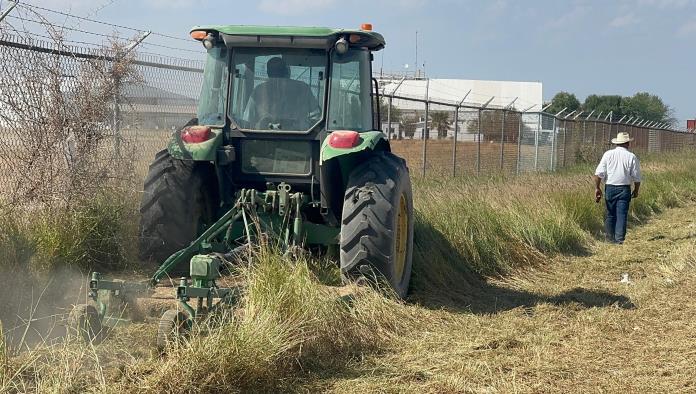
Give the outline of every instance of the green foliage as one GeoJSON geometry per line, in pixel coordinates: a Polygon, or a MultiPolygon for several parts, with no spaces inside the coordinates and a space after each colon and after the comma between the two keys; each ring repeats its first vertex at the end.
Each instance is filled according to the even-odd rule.
{"type": "Polygon", "coordinates": [[[581,108],[581,104],[575,95],[571,93],[565,92],[558,92],[553,98],[551,102],[551,106],[546,110],[549,113],[555,114],[559,112],[564,109],[569,113],[577,110],[581,108]]]}
{"type": "Polygon", "coordinates": [[[613,113],[614,120],[620,119],[623,115],[622,102],[623,98],[618,95],[589,95],[585,100],[583,104],[582,109],[587,112],[595,111],[595,116],[600,114],[604,117],[611,112],[613,113]]]}
{"type": "MultiPolygon", "coordinates": [[[[389,112],[389,103],[387,99],[380,97],[380,114],[382,122],[387,122],[387,116],[389,112]]],[[[392,123],[399,123],[402,117],[401,109],[396,106],[392,105],[390,115],[392,123]]]]}
{"type": "Polygon", "coordinates": [[[34,212],[31,216],[6,218],[0,223],[0,251],[1,263],[5,268],[20,267],[41,274],[48,274],[64,268],[83,270],[97,269],[116,270],[125,268],[134,254],[133,248],[136,222],[137,218],[132,197],[105,191],[86,200],[75,202],[71,207],[47,208],[34,212]]]}
{"type": "Polygon", "coordinates": [[[416,126],[418,122],[418,118],[414,115],[410,115],[402,118],[401,123],[401,128],[400,126],[401,133],[399,134],[403,134],[403,137],[412,139],[415,136],[416,126]]]}
{"type": "MultiPolygon", "coordinates": [[[[449,290],[466,281],[467,269],[482,275],[501,274],[518,267],[541,262],[546,256],[558,253],[583,253],[590,245],[592,237],[603,239],[604,204],[594,202],[591,183],[587,174],[592,172],[590,166],[584,165],[575,169],[556,174],[515,178],[502,178],[494,181],[453,179],[416,179],[414,189],[417,209],[414,286],[416,292],[438,292],[438,287],[449,290]]],[[[644,183],[640,196],[631,203],[632,223],[637,223],[664,209],[676,206],[682,201],[696,197],[696,163],[685,159],[686,155],[662,156],[651,161],[659,163],[660,173],[651,172],[649,157],[644,162],[644,183]]]]}
{"type": "MultiPolygon", "coordinates": [[[[639,117],[646,120],[661,122],[674,123],[675,121],[672,115],[672,109],[662,101],[660,97],[645,92],[641,92],[629,97],[624,97],[617,95],[589,95],[585,100],[581,108],[584,112],[589,113],[593,111],[596,116],[601,113],[603,118],[611,112],[613,121],[617,121],[625,116],[632,117],[639,117]]],[[[555,113],[556,106],[555,105],[546,111],[550,113],[555,113]]],[[[566,94],[562,92],[558,94],[566,94]]]]}
{"type": "Polygon", "coordinates": [[[625,115],[639,117],[643,119],[654,121],[672,123],[674,122],[671,116],[672,111],[670,107],[665,104],[660,97],[644,92],[640,92],[631,97],[625,97],[621,103],[621,112],[625,115]]]}
{"type": "Polygon", "coordinates": [[[449,118],[450,113],[446,111],[433,111],[430,114],[430,129],[437,129],[438,133],[438,139],[447,138],[447,133],[452,123],[449,118]]]}
{"type": "Polygon", "coordinates": [[[7,270],[13,270],[18,268],[25,267],[34,253],[35,249],[33,242],[23,227],[13,214],[4,214],[0,216],[0,268],[7,270]]]}

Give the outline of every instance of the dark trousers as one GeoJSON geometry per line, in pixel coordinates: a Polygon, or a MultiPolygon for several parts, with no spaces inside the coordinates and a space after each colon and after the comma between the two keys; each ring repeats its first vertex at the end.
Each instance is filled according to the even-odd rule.
{"type": "Polygon", "coordinates": [[[616,243],[623,243],[625,239],[628,214],[629,207],[631,199],[631,185],[619,186],[613,185],[605,185],[605,197],[607,212],[605,222],[605,229],[608,241],[616,243]]]}

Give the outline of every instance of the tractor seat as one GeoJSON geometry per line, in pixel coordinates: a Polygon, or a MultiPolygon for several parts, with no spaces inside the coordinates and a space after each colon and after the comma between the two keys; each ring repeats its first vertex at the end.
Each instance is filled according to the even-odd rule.
{"type": "Polygon", "coordinates": [[[304,82],[291,79],[289,69],[284,60],[279,57],[275,57],[268,60],[267,67],[268,80],[257,86],[251,94],[248,106],[249,114],[249,123],[251,128],[261,130],[307,130],[318,120],[312,117],[312,111],[320,111],[318,103],[309,86],[304,82]]]}

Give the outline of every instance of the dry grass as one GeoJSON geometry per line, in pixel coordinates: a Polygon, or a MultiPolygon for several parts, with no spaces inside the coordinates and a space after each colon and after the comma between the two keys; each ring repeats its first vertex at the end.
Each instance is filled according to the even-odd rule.
{"type": "Polygon", "coordinates": [[[522,270],[505,279],[491,282],[491,291],[499,293],[501,299],[514,293],[525,294],[527,299],[515,307],[470,314],[447,310],[422,310],[423,318],[435,323],[425,331],[414,331],[392,343],[389,351],[353,365],[349,374],[316,382],[314,387],[323,391],[347,392],[601,392],[693,392],[696,388],[696,361],[694,308],[696,277],[696,242],[696,205],[667,212],[643,227],[632,230],[630,241],[623,246],[596,245],[590,257],[555,258],[541,269],[522,270]],[[620,283],[622,273],[628,273],[631,284],[620,283]]]}
{"type": "Polygon", "coordinates": [[[282,391],[377,392],[643,392],[647,391],[684,392],[694,391],[694,310],[696,205],[691,201],[696,192],[693,159],[679,156],[662,158],[658,165],[645,164],[647,179],[643,195],[633,204],[632,219],[643,226],[632,228],[624,247],[604,245],[593,238],[600,235],[601,207],[593,203],[587,168],[561,174],[490,180],[420,180],[416,182],[417,230],[414,289],[407,303],[398,302],[372,291],[362,291],[350,299],[337,298],[335,290],[320,283],[319,277],[335,280],[335,272],[312,260],[291,261],[269,252],[258,253],[251,268],[242,273],[248,289],[238,310],[213,325],[203,325],[196,336],[162,360],[154,353],[154,325],[138,324],[112,331],[106,342],[94,348],[74,341],[49,342],[18,355],[12,347],[2,346],[2,387],[9,392],[191,392],[282,391]],[[628,273],[632,284],[619,283],[622,273],[628,273]]]}

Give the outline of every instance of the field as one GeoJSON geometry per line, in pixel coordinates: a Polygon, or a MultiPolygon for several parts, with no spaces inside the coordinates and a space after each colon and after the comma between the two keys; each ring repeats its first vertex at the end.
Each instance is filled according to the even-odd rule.
{"type": "MultiPolygon", "coordinates": [[[[593,202],[588,165],[553,174],[488,178],[414,177],[416,209],[416,245],[412,291],[404,303],[369,289],[353,289],[350,303],[336,296],[337,273],[330,262],[308,258],[290,260],[262,247],[239,275],[248,285],[241,309],[206,327],[162,359],[154,350],[154,323],[145,322],[114,329],[103,344],[92,346],[63,337],[62,312],[85,297],[83,272],[97,265],[107,270],[132,259],[135,194],[98,198],[71,216],[54,214],[1,222],[0,251],[7,279],[17,285],[0,291],[3,302],[0,310],[6,341],[1,347],[3,392],[433,392],[693,392],[696,360],[694,347],[696,300],[696,159],[687,154],[644,158],[645,185],[641,195],[632,205],[629,238],[623,247],[602,243],[602,207],[593,202]]],[[[143,274],[131,270],[119,274],[139,278],[143,274]]]]}

